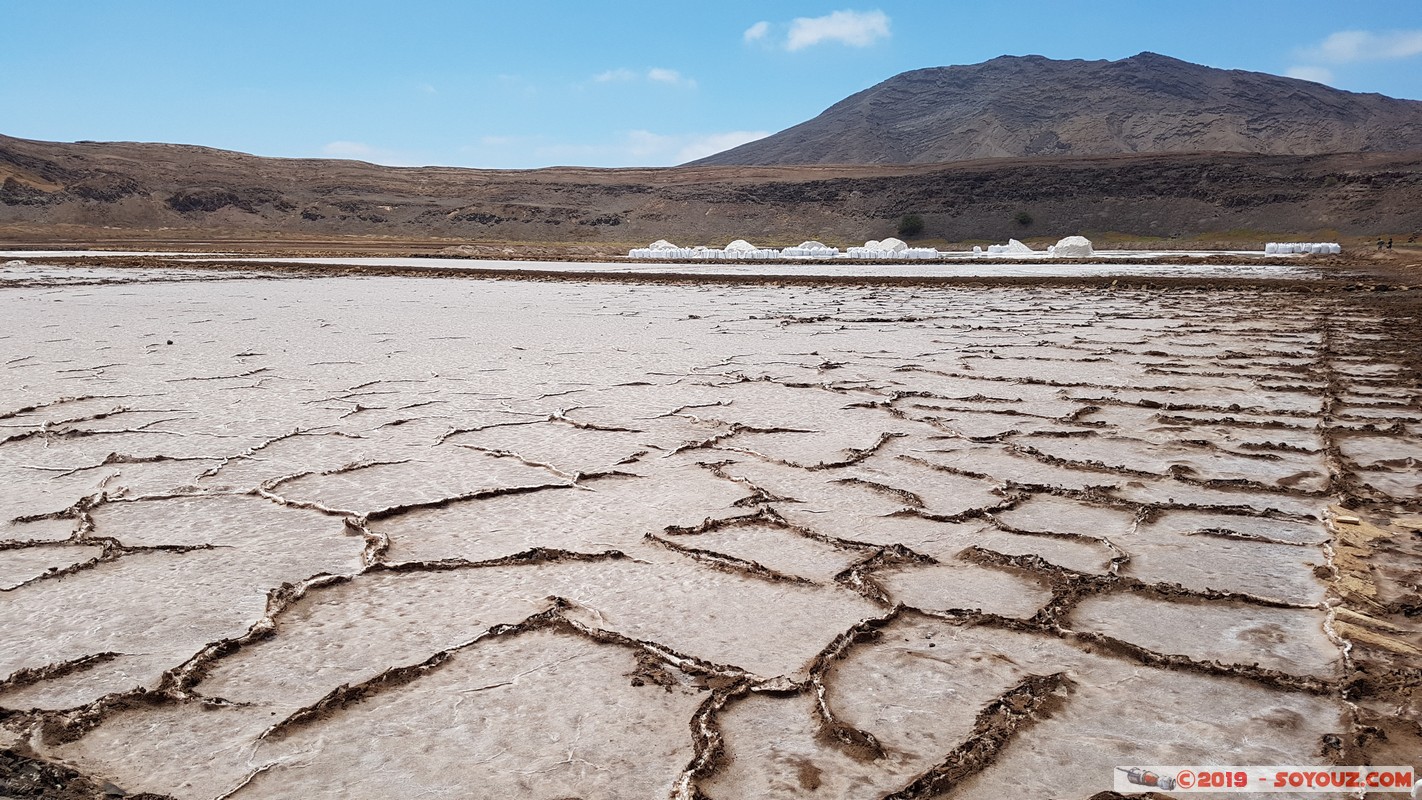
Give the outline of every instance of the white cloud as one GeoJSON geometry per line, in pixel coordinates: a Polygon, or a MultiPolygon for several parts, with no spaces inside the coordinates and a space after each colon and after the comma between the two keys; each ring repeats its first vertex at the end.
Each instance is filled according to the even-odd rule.
{"type": "Polygon", "coordinates": [[[622,150],[627,154],[637,158],[643,159],[654,156],[672,146],[675,137],[658,134],[644,130],[632,130],[625,133],[623,143],[613,146],[622,150]]]}
{"type": "Polygon", "coordinates": [[[362,142],[338,140],[325,144],[320,151],[322,156],[340,159],[352,159],[390,166],[418,166],[419,164],[407,154],[375,147],[362,142]]]}
{"type": "Polygon", "coordinates": [[[770,135],[770,131],[732,131],[728,132],[699,135],[691,137],[684,142],[678,151],[676,163],[683,163],[705,157],[770,135]]]}
{"type": "Polygon", "coordinates": [[[1344,64],[1362,61],[1395,60],[1422,55],[1422,30],[1405,30],[1378,32],[1353,30],[1335,32],[1324,39],[1319,45],[1305,50],[1303,54],[1308,60],[1336,64],[1344,64]]]}
{"type": "Polygon", "coordinates": [[[618,68],[620,69],[609,70],[598,74],[593,77],[593,81],[602,83],[611,82],[622,82],[634,80],[638,74],[627,68],[618,68]]]}
{"type": "Polygon", "coordinates": [[[650,81],[687,88],[695,88],[697,83],[693,80],[684,76],[676,70],[664,68],[652,68],[647,71],[646,78],[650,81]]]}
{"type": "Polygon", "coordinates": [[[837,42],[856,47],[865,47],[890,36],[890,18],[879,10],[865,12],[843,10],[833,12],[825,16],[813,18],[800,17],[792,21],[785,45],[786,49],[793,52],[824,42],[837,42]]]}
{"type": "Polygon", "coordinates": [[[744,32],[743,38],[746,43],[763,40],[768,35],[770,27],[770,23],[766,21],[759,21],[751,26],[744,32]]]}
{"type": "Polygon", "coordinates": [[[1302,65],[1291,67],[1285,72],[1286,76],[1324,84],[1331,84],[1334,79],[1332,71],[1324,67],[1302,65]]]}
{"type": "Polygon", "coordinates": [[[345,141],[333,141],[322,147],[322,154],[338,158],[363,158],[373,155],[375,151],[371,146],[359,142],[345,141]]]}
{"type": "Polygon", "coordinates": [[[698,159],[768,135],[769,131],[740,131],[676,134],[663,134],[643,129],[620,131],[608,140],[596,143],[559,141],[540,136],[487,136],[480,138],[479,145],[460,148],[470,167],[532,168],[556,165],[572,165],[601,167],[670,166],[698,159]]]}
{"type": "Polygon", "coordinates": [[[735,131],[699,134],[661,134],[639,129],[623,132],[621,141],[605,149],[603,154],[622,158],[636,164],[651,165],[679,164],[705,157],[770,135],[769,131],[735,131]]]}
{"type": "Polygon", "coordinates": [[[677,70],[661,67],[654,67],[641,72],[625,68],[611,69],[593,76],[592,81],[599,83],[620,83],[644,80],[655,83],[689,89],[697,88],[697,83],[694,79],[684,76],[677,70]]]}

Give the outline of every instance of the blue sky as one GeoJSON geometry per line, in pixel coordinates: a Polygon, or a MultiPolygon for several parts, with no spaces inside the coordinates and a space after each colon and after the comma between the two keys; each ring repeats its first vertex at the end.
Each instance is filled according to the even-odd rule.
{"type": "Polygon", "coordinates": [[[979,62],[1003,54],[1116,60],[1148,50],[1212,66],[1297,75],[1345,89],[1422,100],[1422,4],[1415,0],[1341,2],[1238,0],[1052,2],[1048,0],[856,2],[634,2],[272,1],[140,0],[0,0],[0,133],[34,139],[160,141],[205,145],[281,157],[336,156],[390,164],[522,168],[556,165],[625,166],[676,164],[798,123],[851,94],[908,69],[979,62]]]}

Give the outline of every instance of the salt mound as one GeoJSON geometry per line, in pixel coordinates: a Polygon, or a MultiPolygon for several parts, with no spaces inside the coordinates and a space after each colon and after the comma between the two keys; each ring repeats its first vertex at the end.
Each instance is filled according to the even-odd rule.
{"type": "Polygon", "coordinates": [[[1053,250],[1053,256],[1061,258],[1082,258],[1091,257],[1094,253],[1091,241],[1082,236],[1069,236],[1058,241],[1053,250]]]}
{"type": "Polygon", "coordinates": [[[792,257],[832,258],[839,254],[838,248],[832,248],[819,241],[809,240],[802,243],[798,246],[787,248],[781,251],[782,256],[792,257]]]}
{"type": "Polygon", "coordinates": [[[858,259],[889,260],[929,260],[939,258],[941,254],[935,248],[914,248],[897,239],[890,238],[883,241],[867,241],[864,247],[849,247],[846,253],[848,257],[858,259]]]}
{"type": "Polygon", "coordinates": [[[1032,254],[1036,252],[1028,246],[1016,239],[1009,239],[1008,244],[1004,245],[993,244],[988,246],[987,253],[991,255],[1019,255],[1032,254]]]}
{"type": "Polygon", "coordinates": [[[727,252],[747,252],[757,250],[755,246],[742,239],[737,239],[728,244],[723,250],[727,252]]]}
{"type": "Polygon", "coordinates": [[[694,253],[692,249],[678,246],[663,239],[652,243],[646,247],[640,248],[634,248],[628,251],[628,258],[655,259],[667,260],[689,258],[694,253]]]}
{"type": "Polygon", "coordinates": [[[8,268],[17,267],[24,267],[28,266],[28,262],[21,260],[10,260],[1,265],[0,267],[8,268]]]}
{"type": "Polygon", "coordinates": [[[1295,242],[1275,243],[1271,242],[1265,245],[1265,255],[1310,254],[1341,254],[1341,246],[1336,243],[1303,243],[1295,242]]]}

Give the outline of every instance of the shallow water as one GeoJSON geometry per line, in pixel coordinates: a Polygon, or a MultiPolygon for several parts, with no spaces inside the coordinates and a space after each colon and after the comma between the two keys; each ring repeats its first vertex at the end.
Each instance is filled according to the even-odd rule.
{"type": "Polygon", "coordinates": [[[1380,321],[1327,296],[1236,290],[1173,293],[1043,288],[714,287],[385,277],[294,280],[215,275],[187,282],[0,287],[0,630],[0,707],[17,710],[0,737],[35,736],[39,751],[135,791],[190,797],[384,796],[478,785],[499,796],[716,797],[882,796],[982,745],[983,719],[1009,730],[983,767],[953,784],[954,796],[1088,796],[1107,787],[1118,763],[1316,763],[1320,736],[1347,731],[1346,704],[1309,683],[1340,678],[1340,644],[1325,631],[1326,512],[1341,470],[1364,464],[1380,497],[1419,501],[1410,463],[1418,435],[1365,427],[1381,407],[1341,405],[1384,397],[1418,416],[1418,389],[1362,354],[1345,364],[1336,354],[1380,321]],[[1004,697],[1021,717],[980,717],[1004,697]]]}

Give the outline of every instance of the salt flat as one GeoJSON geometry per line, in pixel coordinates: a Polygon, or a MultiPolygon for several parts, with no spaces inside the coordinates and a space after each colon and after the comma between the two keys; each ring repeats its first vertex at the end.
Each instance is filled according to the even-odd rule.
{"type": "Polygon", "coordinates": [[[1385,676],[1418,669],[1417,630],[1395,611],[1422,559],[1407,541],[1371,535],[1422,504],[1422,395],[1389,306],[1340,293],[1009,287],[712,286],[383,277],[300,277],[124,270],[102,272],[14,267],[0,293],[0,742],[135,792],[181,797],[1088,797],[1109,787],[1114,765],[1383,763],[1410,739],[1363,736],[1405,716],[1385,676]],[[1355,682],[1364,655],[1381,665],[1363,689],[1355,682]]]}

